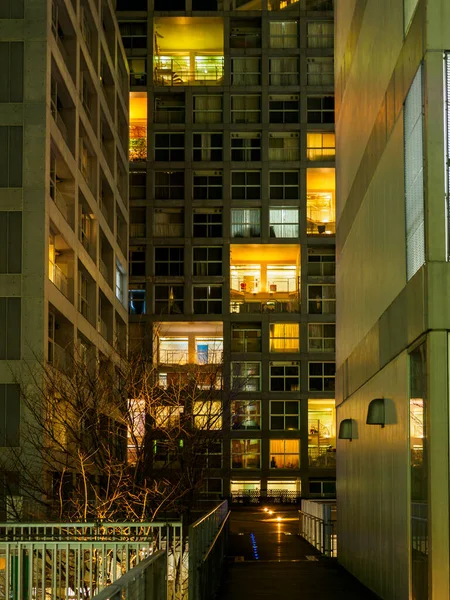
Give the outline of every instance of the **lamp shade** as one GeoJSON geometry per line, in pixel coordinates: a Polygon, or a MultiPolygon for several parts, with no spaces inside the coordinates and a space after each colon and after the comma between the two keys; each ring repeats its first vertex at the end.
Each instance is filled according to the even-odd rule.
{"type": "Polygon", "coordinates": [[[338,437],[340,439],[347,439],[351,441],[352,441],[353,437],[353,424],[352,419],[343,419],[340,423],[338,437]]]}
{"type": "Polygon", "coordinates": [[[376,398],[369,403],[367,415],[366,424],[373,425],[379,425],[384,428],[385,422],[385,398],[376,398]]]}

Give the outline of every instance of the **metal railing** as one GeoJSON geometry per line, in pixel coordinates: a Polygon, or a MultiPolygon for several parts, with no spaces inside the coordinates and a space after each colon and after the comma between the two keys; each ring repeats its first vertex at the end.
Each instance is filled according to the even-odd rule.
{"type": "Polygon", "coordinates": [[[253,301],[247,301],[244,299],[238,301],[234,300],[231,300],[230,305],[230,313],[244,313],[248,314],[263,313],[296,313],[300,312],[300,303],[298,299],[298,295],[288,300],[253,301]]]}
{"type": "Polygon", "coordinates": [[[206,515],[190,526],[188,535],[189,545],[189,565],[188,594],[189,600],[208,600],[213,597],[220,583],[227,536],[227,528],[229,515],[228,502],[225,500],[206,515]]]}
{"type": "Polygon", "coordinates": [[[158,551],[152,556],[145,560],[118,579],[115,583],[109,586],[95,596],[96,600],[123,600],[124,597],[128,600],[167,600],[167,594],[166,578],[167,568],[166,551],[158,551]]]}
{"type": "MultiPolygon", "coordinates": [[[[154,600],[172,600],[181,599],[181,583],[185,578],[183,557],[182,522],[154,523],[110,523],[0,524],[0,558],[5,566],[0,572],[0,596],[12,600],[34,600],[45,596],[45,600],[59,600],[67,598],[79,600],[90,597],[116,583],[134,593],[144,581],[140,573],[151,579],[149,570],[153,558],[155,563],[152,569],[160,569],[156,564],[160,556],[166,557],[162,581],[166,580],[166,596],[154,596],[154,600]],[[122,576],[141,563],[143,568],[121,582],[122,576]],[[161,555],[157,554],[157,550],[165,550],[161,555]]],[[[118,595],[118,590],[111,588],[113,595],[107,595],[103,598],[151,599],[149,596],[118,595]]],[[[155,573],[154,583],[158,583],[160,573],[155,573]]]]}
{"type": "Polygon", "coordinates": [[[221,64],[211,64],[193,69],[189,69],[175,60],[163,63],[155,60],[154,73],[154,83],[157,85],[167,86],[188,85],[214,85],[222,82],[224,73],[223,60],[221,64]]]}
{"type": "Polygon", "coordinates": [[[330,557],[337,557],[337,539],[336,520],[332,516],[332,512],[335,512],[335,504],[329,502],[324,503],[302,500],[302,510],[298,510],[299,518],[299,535],[307,541],[324,555],[330,557]]]}
{"type": "Polygon", "coordinates": [[[232,504],[245,505],[276,504],[300,504],[301,498],[299,492],[280,489],[266,490],[246,490],[242,489],[231,492],[231,500],[232,504]]]}
{"type": "Polygon", "coordinates": [[[230,48],[237,49],[245,49],[249,48],[252,49],[261,48],[261,33],[259,32],[249,33],[251,32],[244,32],[240,33],[230,33],[230,48]]]}
{"type": "Polygon", "coordinates": [[[59,266],[51,261],[49,261],[49,278],[56,287],[67,297],[69,293],[69,281],[67,277],[60,268],[59,266]]]}

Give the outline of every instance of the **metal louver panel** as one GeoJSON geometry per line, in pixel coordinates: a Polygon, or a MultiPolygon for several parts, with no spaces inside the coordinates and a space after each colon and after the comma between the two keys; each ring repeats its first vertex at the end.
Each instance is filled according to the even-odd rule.
{"type": "Polygon", "coordinates": [[[422,68],[420,65],[406,98],[404,109],[404,128],[405,162],[404,172],[405,176],[405,197],[407,280],[410,280],[425,262],[425,227],[424,204],[423,169],[423,123],[422,68]]]}

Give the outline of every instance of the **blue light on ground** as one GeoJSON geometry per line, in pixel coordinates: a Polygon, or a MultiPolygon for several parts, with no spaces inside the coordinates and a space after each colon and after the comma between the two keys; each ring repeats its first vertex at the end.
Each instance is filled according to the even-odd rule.
{"type": "Polygon", "coordinates": [[[253,551],[254,556],[255,560],[259,560],[258,549],[255,536],[254,533],[251,533],[250,535],[252,543],[253,551]]]}

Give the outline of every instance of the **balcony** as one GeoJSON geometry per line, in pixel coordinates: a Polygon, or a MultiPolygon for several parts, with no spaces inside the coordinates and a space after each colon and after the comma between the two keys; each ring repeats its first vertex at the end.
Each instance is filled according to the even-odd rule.
{"type": "Polygon", "coordinates": [[[130,92],[130,106],[129,149],[129,161],[145,161],[147,158],[147,92],[130,92]]]}
{"type": "Polygon", "coordinates": [[[69,282],[68,278],[61,269],[53,262],[49,261],[49,278],[60,291],[68,298],[69,292],[69,282]]]}
{"type": "Polygon", "coordinates": [[[48,362],[55,368],[62,372],[67,372],[70,370],[71,362],[71,357],[69,351],[59,345],[55,342],[49,338],[48,343],[48,362]]]}
{"type": "Polygon", "coordinates": [[[230,268],[231,300],[230,312],[235,313],[297,313],[300,309],[300,285],[299,281],[300,249],[298,245],[231,244],[231,254],[230,268]]]}
{"type": "Polygon", "coordinates": [[[335,168],[311,168],[307,170],[307,235],[335,235],[336,230],[335,201],[335,168]]]}
{"type": "Polygon", "coordinates": [[[223,328],[222,323],[212,323],[208,322],[194,323],[185,322],[177,323],[163,323],[159,324],[155,334],[158,340],[158,350],[157,359],[159,365],[217,365],[222,363],[223,357],[223,328]]]}
{"type": "Polygon", "coordinates": [[[154,64],[154,81],[155,85],[166,86],[222,85],[224,73],[224,56],[211,57],[207,56],[197,57],[192,69],[189,57],[174,57],[166,56],[156,58],[154,64]]]}

